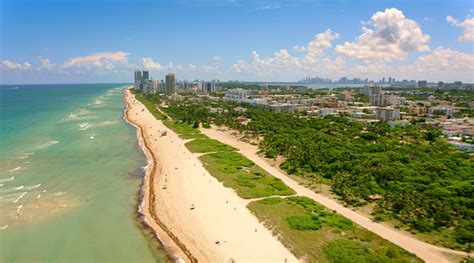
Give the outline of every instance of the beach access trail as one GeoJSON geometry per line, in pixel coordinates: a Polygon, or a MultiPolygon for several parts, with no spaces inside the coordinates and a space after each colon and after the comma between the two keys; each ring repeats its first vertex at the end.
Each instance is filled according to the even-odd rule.
{"type": "Polygon", "coordinates": [[[351,220],[362,227],[399,246],[410,252],[415,254],[420,258],[426,262],[433,262],[438,263],[451,262],[447,256],[442,253],[450,253],[463,256],[467,256],[465,252],[448,249],[449,248],[440,247],[426,243],[393,228],[375,222],[370,218],[345,207],[336,201],[316,193],[314,191],[304,187],[270,164],[258,155],[259,150],[257,146],[241,141],[236,131],[219,129],[213,125],[211,129],[200,128],[200,132],[211,138],[238,149],[240,153],[272,175],[280,179],[288,186],[296,191],[297,195],[308,197],[321,204],[327,208],[335,211],[351,220]]]}
{"type": "Polygon", "coordinates": [[[239,197],[232,189],[225,187],[206,171],[196,154],[191,153],[184,145],[188,140],[184,140],[158,120],[137,100],[129,90],[125,90],[126,116],[127,120],[138,128],[139,139],[149,160],[149,164],[143,187],[143,198],[140,210],[161,241],[172,255],[187,262],[252,262],[298,262],[298,259],[273,236],[246,207],[247,202],[239,197]]]}

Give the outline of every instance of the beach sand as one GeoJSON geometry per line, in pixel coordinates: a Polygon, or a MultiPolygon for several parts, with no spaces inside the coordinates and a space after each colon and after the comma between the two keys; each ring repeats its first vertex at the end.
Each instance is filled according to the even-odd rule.
{"type": "Polygon", "coordinates": [[[125,90],[125,101],[128,106],[126,113],[127,120],[139,127],[139,137],[143,136],[142,144],[149,159],[153,160],[149,165],[144,184],[144,194],[141,208],[146,220],[155,231],[162,242],[177,257],[189,262],[197,261],[202,262],[264,262],[298,262],[297,258],[274,237],[271,232],[260,223],[250,212],[246,207],[247,202],[239,197],[232,189],[225,187],[207,172],[198,158],[199,154],[194,154],[188,151],[184,144],[187,140],[180,139],[176,134],[164,126],[162,122],[156,119],[141,103],[134,99],[130,91],[125,90]],[[160,136],[162,131],[167,131],[167,136],[160,136]]]}
{"type": "Polygon", "coordinates": [[[200,128],[201,132],[211,138],[239,149],[240,153],[249,159],[274,176],[280,179],[300,196],[305,196],[314,200],[327,208],[336,212],[348,218],[360,226],[399,246],[412,253],[427,262],[447,263],[452,261],[444,254],[446,253],[462,256],[466,256],[465,252],[432,245],[417,239],[413,236],[383,224],[375,222],[370,218],[351,210],[350,208],[345,207],[337,201],[316,193],[300,184],[289,177],[276,167],[274,167],[258,154],[259,150],[257,146],[241,141],[242,135],[235,131],[223,127],[219,128],[213,125],[210,129],[206,129],[200,128]]]}

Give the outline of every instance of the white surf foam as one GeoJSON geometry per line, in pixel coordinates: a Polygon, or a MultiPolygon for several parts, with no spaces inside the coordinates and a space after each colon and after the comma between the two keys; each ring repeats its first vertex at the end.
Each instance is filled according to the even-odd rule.
{"type": "Polygon", "coordinates": [[[24,197],[27,193],[28,192],[22,192],[20,196],[16,199],[12,202],[15,203],[16,203],[24,197]]]}
{"type": "Polygon", "coordinates": [[[15,168],[9,170],[10,173],[17,171],[21,169],[21,166],[19,166],[15,168]]]}
{"type": "Polygon", "coordinates": [[[8,228],[8,225],[4,225],[0,227],[0,230],[4,230],[8,228]]]}
{"type": "Polygon", "coordinates": [[[10,176],[12,177],[1,179],[0,178],[0,183],[10,182],[14,180],[16,178],[14,176],[10,176]]]}
{"type": "Polygon", "coordinates": [[[52,140],[48,141],[42,144],[38,145],[35,149],[44,149],[48,147],[59,143],[60,142],[55,140],[52,140]]]}
{"type": "Polygon", "coordinates": [[[93,126],[93,124],[89,123],[82,123],[80,124],[79,125],[79,130],[86,130],[93,126]]]}
{"type": "Polygon", "coordinates": [[[57,192],[53,194],[56,196],[61,196],[67,193],[65,192],[57,192]]]}

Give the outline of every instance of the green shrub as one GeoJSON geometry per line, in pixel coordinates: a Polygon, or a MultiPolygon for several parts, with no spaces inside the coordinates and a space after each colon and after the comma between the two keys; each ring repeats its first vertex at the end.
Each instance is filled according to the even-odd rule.
{"type": "Polygon", "coordinates": [[[305,215],[301,216],[290,216],[286,218],[287,221],[289,225],[292,229],[301,230],[317,230],[321,228],[322,222],[318,220],[314,220],[311,216],[305,215]]]}

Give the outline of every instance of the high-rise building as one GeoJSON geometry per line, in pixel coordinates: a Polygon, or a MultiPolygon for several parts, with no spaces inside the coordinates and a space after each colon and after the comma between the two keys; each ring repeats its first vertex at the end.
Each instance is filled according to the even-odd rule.
{"type": "Polygon", "coordinates": [[[201,84],[201,90],[205,93],[209,93],[217,91],[215,89],[215,82],[213,81],[202,81],[201,84]]]}
{"type": "Polygon", "coordinates": [[[427,86],[427,81],[425,80],[422,80],[418,81],[418,87],[421,88],[426,88],[427,86]]]}
{"type": "Polygon", "coordinates": [[[165,93],[168,95],[174,94],[176,89],[176,81],[175,74],[171,73],[168,73],[166,76],[166,89],[165,93]]]}
{"type": "Polygon", "coordinates": [[[144,80],[148,80],[149,78],[149,72],[147,71],[143,71],[142,75],[142,79],[144,80]]]}
{"type": "Polygon", "coordinates": [[[453,85],[454,83],[454,88],[461,88],[463,84],[462,81],[454,81],[453,85]]]}
{"type": "Polygon", "coordinates": [[[444,82],[440,81],[438,83],[438,88],[444,88],[444,82]]]}
{"type": "Polygon", "coordinates": [[[134,80],[135,84],[136,82],[140,82],[142,78],[142,76],[141,71],[135,71],[134,74],[134,80]]]}

